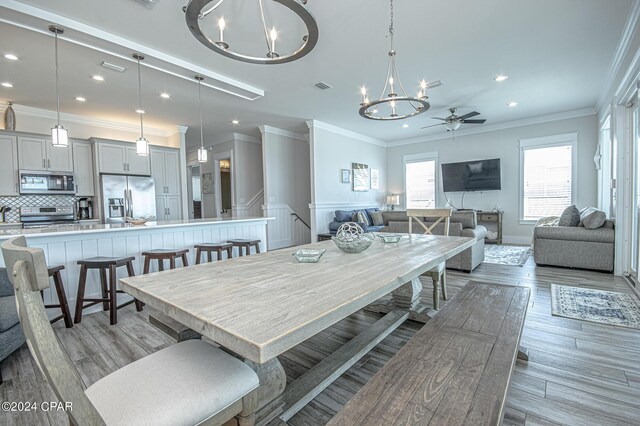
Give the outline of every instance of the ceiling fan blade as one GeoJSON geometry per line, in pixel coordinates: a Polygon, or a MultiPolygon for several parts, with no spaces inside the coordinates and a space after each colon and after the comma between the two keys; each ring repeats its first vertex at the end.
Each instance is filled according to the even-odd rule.
{"type": "Polygon", "coordinates": [[[430,117],[433,119],[445,121],[447,120],[444,118],[434,117],[430,117]]]}
{"type": "Polygon", "coordinates": [[[480,113],[475,111],[468,113],[459,117],[459,119],[466,120],[464,119],[470,118],[475,116],[480,115],[480,113]]]}
{"type": "Polygon", "coordinates": [[[439,124],[428,125],[430,126],[421,127],[421,129],[426,129],[432,127],[438,126],[446,124],[447,123],[437,123],[439,124]]]}
{"type": "Polygon", "coordinates": [[[482,124],[486,122],[486,119],[476,119],[474,120],[462,120],[462,123],[469,124],[482,124]]]}

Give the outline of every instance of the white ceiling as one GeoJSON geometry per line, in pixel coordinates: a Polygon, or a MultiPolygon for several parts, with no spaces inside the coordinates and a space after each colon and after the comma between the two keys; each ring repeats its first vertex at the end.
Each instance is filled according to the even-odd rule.
{"type": "MultiPolygon", "coordinates": [[[[315,119],[385,141],[412,138],[446,131],[442,127],[420,130],[422,126],[437,123],[429,117],[447,115],[446,107],[457,106],[460,113],[476,110],[491,124],[595,106],[601,91],[633,0],[525,0],[443,1],[408,0],[396,1],[396,46],[399,71],[405,86],[414,88],[420,79],[442,80],[445,85],[430,91],[431,110],[415,118],[393,122],[373,122],[359,117],[359,87],[365,83],[375,94],[380,92],[386,76],[388,11],[387,1],[355,0],[309,0],[307,6],[319,22],[320,34],[319,44],[307,57],[288,64],[269,66],[241,63],[218,55],[200,44],[187,29],[181,8],[187,1],[163,0],[151,11],[130,0],[70,0],[54,2],[46,0],[0,0],[0,21],[0,53],[13,52],[22,59],[14,63],[0,57],[0,81],[12,81],[14,89],[0,88],[0,99],[38,108],[54,109],[53,39],[45,28],[53,19],[37,19],[15,11],[23,4],[89,25],[85,31],[69,30],[64,35],[115,54],[114,56],[63,40],[60,45],[62,112],[135,124],[137,97],[135,64],[126,59],[133,49],[97,39],[90,26],[182,61],[182,68],[161,58],[148,57],[148,63],[188,77],[195,68],[229,77],[231,89],[234,80],[246,84],[252,97],[262,89],[265,96],[252,101],[208,88],[203,91],[206,135],[211,136],[232,131],[257,135],[257,126],[264,124],[294,131],[305,131],[304,120],[315,119]],[[129,68],[122,75],[97,67],[103,59],[129,68]],[[312,85],[321,80],[334,87],[323,92],[312,85]],[[100,71],[107,81],[96,84],[89,76],[100,71]],[[494,83],[493,76],[504,73],[509,75],[507,82],[494,83]],[[83,105],[73,99],[80,94],[88,99],[83,105]],[[510,100],[520,103],[515,109],[505,106],[510,100]],[[231,119],[240,119],[240,126],[232,126],[231,119]],[[40,34],[22,26],[39,28],[40,34]]],[[[193,82],[146,67],[142,71],[146,125],[158,128],[186,125],[198,133],[196,86],[193,82]],[[157,95],[165,90],[173,96],[165,101],[157,95]]],[[[226,34],[231,35],[238,21],[230,20],[226,34]]]]}

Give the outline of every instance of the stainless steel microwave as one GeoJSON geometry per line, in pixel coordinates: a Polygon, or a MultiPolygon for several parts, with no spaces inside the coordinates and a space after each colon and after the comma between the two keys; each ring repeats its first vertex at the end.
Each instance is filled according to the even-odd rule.
{"type": "Polygon", "coordinates": [[[63,194],[74,195],[76,191],[73,174],[66,172],[56,172],[34,171],[20,170],[20,194],[63,194]]]}

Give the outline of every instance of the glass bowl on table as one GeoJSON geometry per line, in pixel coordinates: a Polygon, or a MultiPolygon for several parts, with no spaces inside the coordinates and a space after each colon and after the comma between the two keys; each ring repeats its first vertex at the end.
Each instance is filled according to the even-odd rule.
{"type": "Polygon", "coordinates": [[[292,255],[296,258],[299,263],[317,263],[320,259],[326,250],[324,249],[300,249],[295,252],[292,255]]]}

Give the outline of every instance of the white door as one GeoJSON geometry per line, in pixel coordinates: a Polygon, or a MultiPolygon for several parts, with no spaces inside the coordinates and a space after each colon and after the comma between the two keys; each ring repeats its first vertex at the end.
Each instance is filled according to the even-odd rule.
{"type": "Polygon", "coordinates": [[[178,196],[181,194],[180,175],[180,166],[178,150],[168,150],[164,152],[164,158],[165,184],[167,188],[166,194],[178,196]]]}
{"type": "Polygon", "coordinates": [[[99,173],[107,173],[126,174],[126,170],[125,166],[126,160],[126,154],[125,147],[122,145],[99,143],[97,145],[98,149],[99,165],[99,173]]]}
{"type": "Polygon", "coordinates": [[[178,220],[182,218],[181,211],[181,198],[178,196],[165,196],[166,200],[167,212],[166,220],[178,220]]]}
{"type": "Polygon", "coordinates": [[[72,144],[73,146],[74,174],[76,186],[76,195],[81,196],[90,197],[95,195],[94,182],[92,147],[90,143],[73,141],[72,144]]]}
{"type": "Polygon", "coordinates": [[[11,136],[0,136],[0,151],[3,155],[0,155],[0,196],[15,196],[19,195],[18,180],[17,174],[18,170],[18,163],[17,142],[15,137],[11,136]]]}
{"type": "Polygon", "coordinates": [[[150,176],[151,174],[150,167],[150,163],[149,156],[141,156],[137,155],[135,145],[133,146],[126,146],[126,161],[128,166],[127,169],[127,174],[133,175],[150,176]]]}
{"type": "Polygon", "coordinates": [[[156,196],[156,221],[162,221],[166,220],[167,211],[166,198],[165,196],[156,196]]]}
{"type": "Polygon", "coordinates": [[[47,163],[46,140],[43,138],[38,138],[18,137],[18,155],[19,153],[18,161],[19,169],[24,170],[47,170],[47,163]]]}
{"type": "Polygon", "coordinates": [[[47,148],[47,168],[52,171],[59,172],[73,172],[73,143],[66,147],[57,147],[53,145],[51,140],[47,140],[46,146],[47,148]]]}
{"type": "Polygon", "coordinates": [[[166,194],[166,188],[164,168],[164,151],[157,149],[150,149],[150,156],[151,176],[154,180],[155,190],[156,195],[158,196],[166,194]]]}

